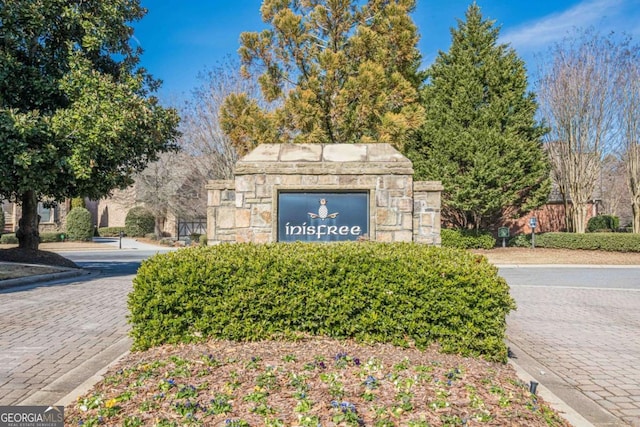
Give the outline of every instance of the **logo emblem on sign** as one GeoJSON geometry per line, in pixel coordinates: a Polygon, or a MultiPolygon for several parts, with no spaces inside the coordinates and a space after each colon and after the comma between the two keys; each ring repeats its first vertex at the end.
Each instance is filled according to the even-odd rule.
{"type": "Polygon", "coordinates": [[[324,198],[319,201],[320,202],[320,206],[317,214],[309,212],[308,214],[311,219],[318,219],[324,220],[328,218],[333,219],[337,217],[339,213],[337,212],[329,214],[326,198],[325,200],[324,198]]]}

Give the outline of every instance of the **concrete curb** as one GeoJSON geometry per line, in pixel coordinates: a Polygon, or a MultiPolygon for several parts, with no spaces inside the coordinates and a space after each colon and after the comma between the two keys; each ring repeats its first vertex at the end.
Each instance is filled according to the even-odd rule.
{"type": "Polygon", "coordinates": [[[104,378],[103,376],[106,371],[123,357],[129,353],[132,342],[129,336],[121,339],[55,380],[21,402],[20,405],[51,405],[51,402],[56,401],[54,405],[65,406],[73,403],[82,395],[90,390],[93,386],[104,378]]]}
{"type": "Polygon", "coordinates": [[[593,269],[636,269],[640,268],[640,265],[596,265],[574,264],[493,264],[497,267],[501,269],[518,268],[570,268],[593,269]]]}
{"type": "Polygon", "coordinates": [[[0,281],[0,290],[4,290],[21,286],[64,279],[87,275],[91,274],[91,272],[83,269],[68,269],[56,273],[37,275],[5,280],[0,281]]]}
{"type": "Polygon", "coordinates": [[[509,359],[509,363],[514,369],[518,377],[524,382],[528,384],[532,381],[538,382],[537,390],[536,394],[540,396],[567,421],[574,427],[596,427],[588,421],[562,400],[543,385],[539,383],[539,381],[530,375],[512,359],[509,359]]]}
{"type": "Polygon", "coordinates": [[[509,364],[514,367],[517,375],[524,383],[529,383],[533,380],[538,383],[537,394],[574,427],[609,427],[619,426],[621,421],[616,417],[594,402],[577,389],[568,384],[559,376],[549,370],[536,360],[513,343],[508,340],[507,344],[514,354],[516,358],[509,358],[509,364]]]}

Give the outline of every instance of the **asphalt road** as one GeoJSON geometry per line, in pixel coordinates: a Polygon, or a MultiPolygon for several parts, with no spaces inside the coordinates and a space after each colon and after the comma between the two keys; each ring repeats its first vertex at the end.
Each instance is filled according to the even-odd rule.
{"type": "Polygon", "coordinates": [[[506,266],[500,267],[500,274],[513,286],[523,286],[552,287],[556,288],[563,287],[589,288],[640,290],[640,266],[624,266],[574,267],[565,266],[559,267],[546,266],[542,267],[527,267],[522,265],[517,268],[506,266]]]}
{"type": "Polygon", "coordinates": [[[507,335],[514,351],[515,361],[540,383],[548,388],[596,426],[640,426],[640,266],[634,267],[517,267],[502,267],[499,272],[507,281],[518,307],[507,319],[507,335]]]}
{"type": "Polygon", "coordinates": [[[153,256],[157,253],[165,253],[170,251],[166,249],[146,250],[133,250],[121,249],[123,250],[103,251],[69,251],[61,252],[62,255],[71,260],[84,269],[99,272],[105,276],[117,276],[135,274],[142,261],[153,256]]]}

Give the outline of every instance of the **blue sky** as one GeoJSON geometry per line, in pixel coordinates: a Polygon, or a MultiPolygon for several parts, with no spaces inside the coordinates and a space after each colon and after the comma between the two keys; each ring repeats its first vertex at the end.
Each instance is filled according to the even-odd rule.
{"type": "MultiPolygon", "coordinates": [[[[199,85],[198,74],[230,55],[237,56],[240,32],[264,29],[259,10],[262,0],[142,0],[142,5],[149,9],[148,15],[135,25],[135,38],[144,50],[142,65],[164,82],[159,94],[164,103],[173,104],[189,97],[192,90],[199,85]]],[[[640,43],[640,0],[477,0],[484,17],[494,20],[501,26],[501,41],[510,44],[527,63],[530,75],[537,69],[536,58],[551,45],[565,36],[574,28],[593,26],[606,33],[612,31],[629,33],[640,43]]],[[[458,25],[456,19],[462,19],[471,0],[417,0],[417,9],[412,15],[421,35],[419,46],[425,67],[432,63],[439,50],[447,51],[451,43],[450,28],[458,25]]]]}

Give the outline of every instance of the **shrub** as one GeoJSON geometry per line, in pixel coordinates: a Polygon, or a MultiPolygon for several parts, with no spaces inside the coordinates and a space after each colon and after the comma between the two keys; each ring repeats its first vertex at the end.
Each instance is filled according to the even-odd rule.
{"type": "Polygon", "coordinates": [[[519,234],[517,235],[512,237],[509,241],[509,246],[518,247],[531,247],[531,234],[519,234]]]}
{"type": "Polygon", "coordinates": [[[5,225],[5,215],[3,210],[1,206],[0,207],[0,236],[3,234],[5,225]]]}
{"type": "Polygon", "coordinates": [[[99,229],[98,227],[98,232],[99,236],[106,237],[119,237],[121,231],[123,232],[125,231],[125,227],[100,227],[99,229]]]}
{"type": "Polygon", "coordinates": [[[65,235],[66,238],[66,233],[58,232],[43,232],[39,234],[41,243],[58,242],[64,241],[63,240],[61,235],[65,235]]]}
{"type": "MultiPolygon", "coordinates": [[[[66,233],[60,232],[44,232],[39,234],[40,241],[41,243],[58,242],[62,241],[62,235],[66,233]]],[[[8,233],[10,234],[5,234],[0,237],[0,244],[18,244],[19,242],[17,238],[14,233],[8,233]]]]}
{"type": "Polygon", "coordinates": [[[599,215],[589,219],[587,226],[587,232],[610,231],[617,231],[619,227],[619,219],[617,216],[607,215],[599,215]]]}
{"type": "Polygon", "coordinates": [[[208,242],[208,239],[206,234],[201,234],[199,238],[199,244],[202,246],[207,246],[208,242]]]}
{"type": "Polygon", "coordinates": [[[14,233],[7,233],[9,234],[4,234],[0,236],[0,244],[18,244],[19,242],[17,238],[14,233]]]}
{"type": "Polygon", "coordinates": [[[135,349],[144,349],[166,343],[193,342],[209,338],[248,341],[272,338],[290,338],[306,334],[355,339],[362,342],[389,342],[400,346],[414,344],[421,349],[437,341],[443,351],[471,355],[481,355],[490,360],[506,361],[506,347],[504,341],[505,317],[515,306],[506,283],[484,257],[466,251],[406,243],[349,242],[336,244],[228,244],[190,248],[166,254],[159,254],[143,262],[134,281],[134,289],[128,298],[129,320],[135,349]]]}
{"type": "Polygon", "coordinates": [[[155,223],[155,218],[148,210],[143,207],[133,207],[127,214],[125,221],[125,233],[131,237],[143,237],[148,234],[154,233],[155,223]]]}
{"type": "Polygon", "coordinates": [[[159,240],[159,244],[165,246],[169,246],[171,247],[175,246],[176,241],[172,238],[164,237],[159,240]]]}
{"type": "Polygon", "coordinates": [[[631,233],[589,233],[585,234],[567,233],[544,233],[542,234],[536,234],[535,247],[574,249],[615,251],[626,252],[640,252],[640,235],[631,233]]]}
{"type": "Polygon", "coordinates": [[[75,208],[86,208],[86,206],[85,199],[82,197],[71,198],[71,210],[73,210],[75,208]]]}
{"type": "Polygon", "coordinates": [[[441,229],[441,243],[443,247],[463,249],[490,249],[494,248],[496,244],[496,240],[489,232],[472,230],[454,229],[441,229]]]}
{"type": "Polygon", "coordinates": [[[91,241],[94,231],[93,223],[91,213],[85,208],[78,207],[71,210],[68,214],[66,220],[66,235],[69,240],[91,241]]]}

